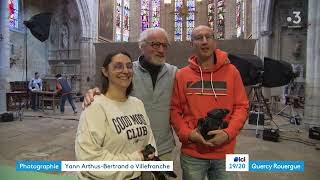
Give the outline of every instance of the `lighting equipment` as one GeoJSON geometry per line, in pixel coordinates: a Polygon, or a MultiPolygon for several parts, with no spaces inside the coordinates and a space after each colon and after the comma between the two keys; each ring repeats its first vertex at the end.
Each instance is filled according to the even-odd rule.
{"type": "Polygon", "coordinates": [[[297,77],[298,77],[300,72],[294,72],[292,66],[287,62],[280,60],[276,60],[269,58],[265,57],[264,60],[264,69],[262,85],[264,87],[269,87],[269,88],[283,86],[288,84],[297,77]]]}
{"type": "MultiPolygon", "coordinates": [[[[29,21],[25,21],[23,22],[26,27],[30,29],[30,31],[34,36],[35,37],[42,42],[43,42],[48,39],[49,35],[51,22],[51,18],[52,14],[50,13],[40,13],[31,17],[29,21]]],[[[26,28],[25,39],[25,56],[26,64],[25,68],[26,76],[26,81],[28,81],[28,53],[27,49],[28,45],[27,40],[27,30],[26,28]]]]}
{"type": "Polygon", "coordinates": [[[31,17],[32,18],[28,21],[24,21],[25,26],[29,28],[31,32],[36,38],[42,42],[43,42],[48,39],[49,34],[50,30],[51,18],[51,13],[41,13],[31,17]]]}
{"type": "Polygon", "coordinates": [[[309,128],[309,138],[314,139],[320,140],[320,127],[313,127],[309,128]]]}
{"type": "MultiPolygon", "coordinates": [[[[257,124],[256,125],[256,137],[259,137],[259,125],[264,125],[264,120],[270,120],[276,124],[273,120],[272,114],[270,110],[269,105],[267,101],[264,97],[262,91],[262,87],[266,87],[270,88],[283,86],[292,83],[296,77],[298,77],[299,72],[294,72],[292,66],[287,62],[280,60],[276,60],[269,58],[264,58],[263,62],[258,56],[246,54],[229,54],[229,59],[232,64],[236,66],[240,73],[242,78],[244,86],[252,86],[248,96],[252,95],[250,99],[250,106],[249,113],[250,111],[249,124],[257,124]],[[256,119],[255,123],[254,123],[253,119],[256,119]]],[[[268,140],[276,141],[277,137],[278,131],[273,131],[267,130],[263,132],[263,139],[268,140]]],[[[296,118],[295,116],[289,116],[289,119],[296,118]]],[[[294,125],[298,125],[296,120],[294,125]]]]}
{"type": "Polygon", "coordinates": [[[275,60],[270,58],[264,57],[264,64],[258,56],[247,54],[229,54],[229,59],[232,64],[236,66],[240,73],[244,84],[246,86],[261,84],[261,86],[270,88],[273,87],[278,87],[289,84],[292,80],[298,76],[298,72],[294,73],[291,64],[281,60],[275,60]]]}

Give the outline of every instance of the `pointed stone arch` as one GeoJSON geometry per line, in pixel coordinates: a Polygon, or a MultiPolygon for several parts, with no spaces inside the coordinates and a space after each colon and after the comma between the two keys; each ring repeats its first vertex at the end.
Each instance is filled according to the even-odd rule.
{"type": "Polygon", "coordinates": [[[96,42],[97,37],[96,30],[95,30],[97,26],[96,21],[96,16],[93,14],[95,6],[96,3],[91,3],[90,5],[92,6],[89,6],[88,1],[84,0],[76,0],[76,2],[78,9],[80,17],[81,30],[80,45],[80,80],[81,78],[80,85],[80,90],[81,92],[85,92],[91,87],[94,85],[95,79],[94,81],[95,75],[95,58],[94,47],[93,43],[96,42]]]}
{"type": "Polygon", "coordinates": [[[91,28],[90,24],[91,20],[91,16],[88,4],[86,0],[76,0],[77,8],[78,6],[78,10],[80,17],[82,34],[82,37],[91,37],[91,28]]]}

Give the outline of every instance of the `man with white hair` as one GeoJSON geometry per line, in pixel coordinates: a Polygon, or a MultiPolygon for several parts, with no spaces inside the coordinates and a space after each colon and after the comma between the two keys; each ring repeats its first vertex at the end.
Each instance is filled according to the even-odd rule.
{"type": "MultiPolygon", "coordinates": [[[[139,47],[142,53],[138,60],[133,63],[133,70],[134,74],[133,79],[133,90],[130,95],[137,97],[143,102],[148,116],[150,120],[151,127],[155,138],[159,157],[161,160],[172,161],[173,158],[171,153],[175,146],[175,142],[171,126],[169,121],[170,117],[170,108],[171,96],[177,67],[166,63],[166,56],[169,45],[168,35],[164,29],[160,28],[149,28],[142,32],[139,39],[139,47]]],[[[96,88],[88,91],[88,92],[84,100],[84,105],[87,106],[93,101],[93,95],[100,93],[96,88]]],[[[150,179],[144,177],[142,179],[150,179]]]]}
{"type": "Polygon", "coordinates": [[[134,64],[133,90],[132,95],[142,100],[145,106],[147,114],[149,118],[156,142],[158,151],[161,158],[169,160],[170,159],[162,156],[169,156],[175,145],[174,139],[169,121],[170,115],[169,109],[175,74],[177,70],[177,67],[166,63],[166,55],[169,44],[167,34],[165,30],[161,28],[151,28],[142,32],[139,39],[139,47],[142,53],[142,54],[134,64]]]}

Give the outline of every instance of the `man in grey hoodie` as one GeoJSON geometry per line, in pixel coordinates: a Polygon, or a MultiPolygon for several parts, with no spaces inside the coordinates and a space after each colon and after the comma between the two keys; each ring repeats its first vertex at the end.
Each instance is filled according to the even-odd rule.
{"type": "MultiPolygon", "coordinates": [[[[142,55],[133,64],[134,77],[133,78],[133,90],[130,95],[137,97],[143,102],[148,116],[150,120],[152,130],[155,138],[160,159],[169,161],[174,159],[172,158],[171,153],[175,145],[172,129],[169,121],[170,117],[170,103],[175,75],[177,68],[176,66],[168,64],[165,59],[169,45],[168,35],[164,29],[160,28],[150,28],[140,33],[139,45],[142,55]]],[[[84,100],[84,106],[88,106],[93,100],[93,96],[100,91],[96,88],[88,91],[88,92],[84,100]]]]}

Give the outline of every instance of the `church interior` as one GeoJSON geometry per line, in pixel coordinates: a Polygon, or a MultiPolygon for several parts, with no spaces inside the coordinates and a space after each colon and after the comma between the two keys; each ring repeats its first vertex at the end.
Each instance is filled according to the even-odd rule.
{"type": "MultiPolygon", "coordinates": [[[[138,41],[140,33],[148,28],[161,27],[167,31],[170,43],[166,62],[181,68],[187,65],[187,59],[192,53],[191,33],[194,28],[200,25],[205,25],[213,29],[218,48],[234,55],[254,55],[257,61],[266,62],[268,58],[288,64],[295,75],[287,84],[276,86],[246,85],[247,94],[250,101],[250,110],[248,118],[237,139],[236,154],[249,154],[250,160],[275,160],[304,161],[304,172],[234,172],[237,180],[250,179],[318,179],[320,175],[319,167],[320,145],[320,94],[318,90],[320,85],[320,1],[312,0],[138,0],[1,0],[0,39],[0,118],[0,172],[13,172],[14,177],[21,178],[28,175],[15,173],[15,164],[17,160],[62,160],[75,161],[74,145],[75,137],[82,108],[83,97],[89,89],[99,86],[101,81],[100,69],[107,54],[115,50],[120,49],[128,51],[135,61],[140,55],[138,41]],[[62,74],[70,85],[78,113],[73,115],[70,104],[66,103],[66,113],[59,114],[59,97],[54,94],[57,74],[62,74]],[[43,81],[42,92],[38,94],[39,108],[36,112],[30,108],[30,93],[28,93],[28,84],[37,72],[43,81]],[[277,140],[264,139],[264,134],[266,129],[276,129],[278,133],[277,140]],[[310,134],[313,129],[317,133],[316,137],[310,138],[310,134]],[[11,122],[4,119],[8,117],[12,117],[11,122]]],[[[54,172],[39,176],[46,179],[75,178],[73,172],[63,172],[59,174],[54,172]]],[[[178,163],[181,143],[176,139],[177,146],[174,151],[178,163]]],[[[177,165],[175,170],[181,180],[181,168],[177,165]]],[[[270,68],[270,76],[279,69],[270,68]]]]}

